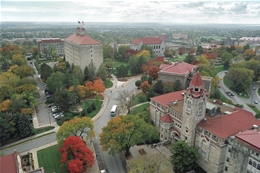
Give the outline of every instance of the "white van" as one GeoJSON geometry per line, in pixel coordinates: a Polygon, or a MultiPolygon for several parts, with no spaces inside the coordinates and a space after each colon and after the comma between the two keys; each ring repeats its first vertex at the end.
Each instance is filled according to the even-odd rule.
{"type": "Polygon", "coordinates": [[[115,117],[118,113],[118,105],[113,105],[111,109],[110,115],[112,116],[110,117],[115,117]]]}

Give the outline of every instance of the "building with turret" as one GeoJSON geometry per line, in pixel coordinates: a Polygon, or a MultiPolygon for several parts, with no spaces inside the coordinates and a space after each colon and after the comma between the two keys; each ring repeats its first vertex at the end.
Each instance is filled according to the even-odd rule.
{"type": "MultiPolygon", "coordinates": [[[[152,120],[160,133],[160,139],[162,143],[168,142],[173,143],[180,140],[185,140],[189,146],[194,146],[199,148],[199,152],[201,156],[196,162],[208,173],[231,172],[232,169],[226,163],[227,157],[231,164],[232,157],[227,156],[229,152],[231,144],[229,141],[241,132],[251,129],[254,127],[260,127],[260,121],[256,119],[252,113],[237,107],[218,101],[208,99],[209,92],[204,88],[205,86],[199,73],[195,73],[187,89],[158,96],[151,98],[150,105],[150,115],[152,120]]],[[[239,170],[234,172],[246,172],[247,170],[245,165],[244,168],[239,170]]],[[[241,157],[242,161],[247,158],[241,157]]],[[[244,142],[243,146],[248,146],[244,142]]],[[[245,162],[247,163],[248,158],[245,162]]]]}
{"type": "Polygon", "coordinates": [[[65,60],[71,64],[73,64],[79,66],[84,72],[85,67],[89,65],[91,61],[92,62],[93,62],[97,70],[103,61],[103,46],[101,43],[85,34],[87,33],[86,32],[85,28],[81,28],[79,27],[77,28],[76,29],[76,33],[68,37],[64,40],[65,60]]]}

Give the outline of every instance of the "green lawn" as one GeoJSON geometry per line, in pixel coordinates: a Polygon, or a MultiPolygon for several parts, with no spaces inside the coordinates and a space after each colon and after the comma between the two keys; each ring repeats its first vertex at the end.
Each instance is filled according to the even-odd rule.
{"type": "Polygon", "coordinates": [[[144,110],[149,107],[150,104],[148,103],[146,103],[144,104],[134,108],[130,111],[130,114],[136,114],[144,110]]]}
{"type": "Polygon", "coordinates": [[[147,98],[145,94],[141,93],[140,93],[136,95],[135,95],[131,102],[130,107],[131,105],[131,107],[141,103],[147,102],[147,99],[145,98],[147,98]]]}
{"type": "Polygon", "coordinates": [[[124,65],[126,68],[128,66],[128,62],[120,62],[114,61],[113,64],[113,68],[120,67],[118,66],[124,65]]]}
{"type": "MultiPolygon", "coordinates": [[[[99,111],[103,102],[104,101],[98,101],[98,103],[96,105],[96,110],[94,110],[90,113],[87,113],[87,117],[93,118],[99,111]]],[[[84,108],[87,109],[89,104],[90,107],[91,104],[96,102],[94,99],[93,100],[89,100],[83,101],[85,102],[81,105],[83,109],[84,108]]]]}
{"type": "Polygon", "coordinates": [[[44,172],[49,173],[54,173],[52,172],[59,173],[64,173],[65,171],[60,168],[61,162],[61,152],[60,154],[59,149],[58,145],[55,145],[50,147],[37,151],[37,155],[38,159],[39,167],[43,167],[44,168],[44,172]]]}
{"type": "Polygon", "coordinates": [[[214,77],[220,72],[224,70],[224,66],[222,65],[218,66],[215,66],[215,73],[213,74],[213,78],[214,77]]]}
{"type": "Polygon", "coordinates": [[[54,126],[49,126],[45,127],[36,129],[36,132],[34,133],[38,134],[51,130],[55,128],[54,126]]]}
{"type": "Polygon", "coordinates": [[[182,54],[184,55],[178,55],[177,54],[178,58],[169,58],[168,61],[170,62],[183,61],[184,61],[185,57],[186,59],[187,54],[182,54]]]}

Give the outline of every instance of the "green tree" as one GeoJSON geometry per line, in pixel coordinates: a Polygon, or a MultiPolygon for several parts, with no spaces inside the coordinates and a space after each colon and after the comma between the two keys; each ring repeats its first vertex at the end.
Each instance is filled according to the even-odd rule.
{"type": "Polygon", "coordinates": [[[17,131],[16,131],[17,133],[19,138],[24,138],[32,135],[36,132],[35,131],[32,125],[29,120],[30,116],[29,115],[21,114],[16,114],[14,115],[14,119],[16,126],[15,124],[17,131]]]}
{"type": "Polygon", "coordinates": [[[128,71],[127,67],[123,66],[125,65],[120,65],[120,66],[116,68],[117,76],[120,77],[126,77],[128,73],[128,71]]]}
{"type": "Polygon", "coordinates": [[[84,75],[80,67],[78,66],[73,66],[72,73],[74,78],[78,80],[79,82],[79,84],[84,84],[84,75]]]}
{"type": "Polygon", "coordinates": [[[51,74],[53,70],[52,69],[50,66],[45,63],[43,63],[40,67],[40,74],[42,79],[46,81],[51,74]]]}
{"type": "Polygon", "coordinates": [[[133,92],[134,91],[128,90],[123,90],[121,91],[120,92],[119,90],[118,95],[115,100],[120,103],[120,106],[123,107],[125,106],[127,108],[128,112],[128,114],[130,113],[131,103],[134,97],[133,92]]]}
{"type": "Polygon", "coordinates": [[[135,82],[135,86],[138,88],[140,88],[141,82],[142,81],[138,80],[135,82]]]}
{"type": "Polygon", "coordinates": [[[226,60],[230,61],[233,57],[232,54],[225,52],[227,53],[222,54],[221,58],[223,62],[228,61],[226,60]]]}
{"type": "Polygon", "coordinates": [[[126,50],[130,50],[131,48],[129,46],[121,45],[123,46],[119,46],[118,51],[118,55],[121,55],[123,57],[126,50]]]}
{"type": "Polygon", "coordinates": [[[86,137],[86,138],[90,139],[94,137],[94,127],[92,119],[88,117],[84,117],[80,118],[76,118],[72,119],[69,121],[65,121],[59,129],[57,133],[56,132],[56,137],[58,141],[58,144],[62,144],[65,138],[66,138],[70,136],[86,137]]]}
{"type": "Polygon", "coordinates": [[[141,67],[138,61],[138,58],[135,56],[131,56],[129,60],[129,67],[132,74],[137,74],[141,73],[141,67]]]}
{"type": "Polygon", "coordinates": [[[176,80],[174,84],[174,91],[180,91],[181,89],[181,84],[180,80],[176,80]]]}
{"type": "Polygon", "coordinates": [[[156,80],[158,81],[154,84],[153,89],[156,93],[162,94],[164,89],[164,85],[162,81],[163,80],[156,80]]]}
{"type": "Polygon", "coordinates": [[[186,62],[190,64],[195,60],[194,57],[194,55],[190,54],[188,54],[184,60],[184,62],[186,62]]]}
{"type": "Polygon", "coordinates": [[[223,65],[224,69],[227,70],[230,66],[230,61],[228,60],[226,60],[223,65]]]}
{"type": "Polygon", "coordinates": [[[203,50],[202,46],[198,46],[196,53],[196,55],[200,55],[199,56],[203,54],[203,50]]]}
{"type": "Polygon", "coordinates": [[[64,86],[65,74],[60,72],[55,72],[57,73],[52,73],[49,78],[48,78],[46,82],[48,87],[48,90],[54,93],[56,91],[60,91],[60,90],[64,89],[65,85],[64,86]]]}
{"type": "Polygon", "coordinates": [[[149,90],[147,94],[147,100],[150,101],[150,98],[155,96],[156,94],[152,88],[149,88],[149,90]]]}
{"type": "Polygon", "coordinates": [[[235,83],[234,90],[239,93],[243,92],[243,83],[241,79],[240,78],[236,84],[235,83]]]}
{"type": "Polygon", "coordinates": [[[1,147],[1,143],[2,143],[10,138],[12,134],[13,134],[15,129],[13,127],[10,122],[9,117],[6,113],[1,113],[0,111],[0,145],[1,147]]]}
{"type": "Polygon", "coordinates": [[[196,164],[195,163],[196,159],[199,157],[198,148],[194,147],[189,147],[185,141],[176,141],[172,146],[172,150],[171,161],[174,166],[176,171],[183,172],[185,172],[190,171],[194,169],[196,164]]]}
{"type": "Polygon", "coordinates": [[[99,67],[99,68],[97,72],[97,77],[101,78],[103,81],[107,81],[106,80],[108,76],[108,74],[106,66],[103,64],[102,63],[99,67]]]}
{"type": "Polygon", "coordinates": [[[113,57],[114,53],[114,49],[109,45],[104,45],[103,48],[103,55],[104,59],[111,58],[115,58],[113,57]]]}
{"type": "Polygon", "coordinates": [[[90,81],[94,81],[94,80],[96,77],[96,67],[94,63],[95,62],[90,62],[89,66],[88,64],[89,75],[88,73],[88,78],[90,81]]]}
{"type": "Polygon", "coordinates": [[[156,129],[152,125],[145,122],[144,119],[139,117],[138,115],[124,116],[119,115],[108,122],[108,125],[102,128],[102,133],[98,136],[100,136],[100,145],[102,146],[102,150],[107,151],[108,151],[108,153],[113,155],[119,152],[124,152],[127,157],[129,155],[129,151],[131,147],[139,143],[142,143],[146,141],[151,141],[157,138],[158,137],[158,133],[156,129]]]}
{"type": "Polygon", "coordinates": [[[243,81],[243,89],[245,90],[250,86],[252,82],[254,77],[254,73],[253,70],[251,70],[244,68],[231,68],[226,76],[227,76],[227,78],[233,82],[234,86],[235,86],[240,79],[243,81]]]}
{"type": "Polygon", "coordinates": [[[167,93],[174,92],[174,85],[171,83],[166,83],[165,85],[164,83],[163,93],[167,93]]]}
{"type": "Polygon", "coordinates": [[[55,93],[55,97],[54,101],[55,105],[57,105],[58,106],[60,110],[66,111],[71,107],[68,104],[68,100],[71,104],[75,104],[79,99],[76,93],[72,93],[68,90],[66,89],[62,89],[64,90],[56,91],[55,93]]]}

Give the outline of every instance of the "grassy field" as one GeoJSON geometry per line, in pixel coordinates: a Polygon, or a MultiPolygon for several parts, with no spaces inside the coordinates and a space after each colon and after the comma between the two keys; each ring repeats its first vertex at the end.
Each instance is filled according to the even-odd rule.
{"type": "Polygon", "coordinates": [[[147,102],[146,95],[142,94],[144,93],[140,93],[136,95],[135,95],[131,102],[130,107],[131,105],[131,107],[141,103],[147,102]],[[139,98],[142,97],[142,99],[139,98]]]}
{"type": "Polygon", "coordinates": [[[134,108],[129,112],[132,114],[136,114],[140,112],[149,107],[150,104],[148,103],[146,103],[144,104],[134,108]]]}
{"type": "Polygon", "coordinates": [[[60,165],[61,165],[60,160],[61,162],[61,153],[59,151],[58,145],[55,145],[50,147],[37,151],[37,155],[38,159],[39,167],[43,167],[44,168],[44,172],[49,173],[54,173],[52,172],[60,173],[64,173],[64,170],[61,170],[60,165]]]}
{"type": "Polygon", "coordinates": [[[212,77],[214,77],[220,72],[224,70],[224,69],[223,65],[219,65],[221,66],[215,66],[215,72],[212,77]]]}
{"type": "MultiPolygon", "coordinates": [[[[103,102],[102,101],[98,101],[98,103],[96,105],[96,110],[94,110],[90,113],[87,113],[87,117],[93,118],[99,111],[103,102]]],[[[84,103],[80,106],[83,108],[87,109],[91,104],[97,102],[94,100],[88,100],[84,101],[84,103]]]]}

